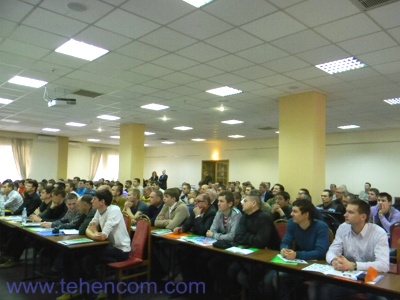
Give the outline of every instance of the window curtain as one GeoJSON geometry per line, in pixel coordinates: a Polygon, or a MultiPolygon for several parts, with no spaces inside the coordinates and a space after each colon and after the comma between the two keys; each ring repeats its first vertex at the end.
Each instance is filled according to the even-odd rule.
{"type": "Polygon", "coordinates": [[[31,162],[32,144],[32,140],[24,139],[17,139],[12,138],[11,141],[12,150],[17,170],[20,176],[24,179],[28,178],[30,174],[31,162]]]}
{"type": "Polygon", "coordinates": [[[95,175],[97,172],[99,165],[101,157],[104,156],[103,153],[105,149],[103,148],[94,147],[90,147],[90,157],[89,176],[89,180],[93,180],[95,175]]]}

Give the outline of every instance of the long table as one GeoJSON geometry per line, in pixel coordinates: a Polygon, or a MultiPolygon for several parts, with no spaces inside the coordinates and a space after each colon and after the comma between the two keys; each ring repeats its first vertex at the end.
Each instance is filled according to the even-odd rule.
{"type": "MultiPolygon", "coordinates": [[[[183,244],[193,247],[195,247],[220,254],[234,256],[235,258],[239,257],[241,259],[264,264],[273,270],[289,273],[295,275],[299,275],[310,280],[318,280],[352,288],[357,289],[362,293],[372,293],[384,296],[392,297],[400,299],[400,275],[388,273],[381,273],[385,276],[380,281],[372,285],[358,281],[346,280],[339,279],[332,276],[328,276],[321,273],[305,271],[301,270],[307,265],[302,264],[292,265],[276,263],[271,261],[280,252],[267,249],[261,249],[251,254],[242,256],[225,250],[216,248],[212,246],[202,246],[192,243],[166,237],[165,235],[153,235],[153,238],[165,240],[174,243],[183,244]]],[[[309,261],[309,264],[315,263],[326,264],[326,261],[309,261]]],[[[154,230],[159,229],[154,227],[152,229],[154,230]]]]}

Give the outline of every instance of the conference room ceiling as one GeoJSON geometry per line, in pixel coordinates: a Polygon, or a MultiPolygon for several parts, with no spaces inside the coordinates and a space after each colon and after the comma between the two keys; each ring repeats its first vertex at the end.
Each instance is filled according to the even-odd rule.
{"type": "Polygon", "coordinates": [[[201,138],[211,142],[232,140],[228,135],[243,135],[245,140],[276,137],[279,125],[278,99],[283,96],[311,91],[327,94],[327,133],[344,132],[337,126],[353,124],[361,126],[357,131],[366,131],[400,128],[398,114],[400,106],[387,104],[382,100],[400,97],[400,1],[363,11],[349,0],[215,0],[199,9],[180,0],[0,0],[0,97],[13,100],[12,104],[0,105],[0,130],[62,136],[68,136],[71,141],[86,142],[90,137],[106,144],[118,144],[118,140],[109,137],[119,135],[120,124],[146,124],[146,131],[156,133],[146,137],[145,142],[150,146],[161,146],[162,141],[173,141],[178,145],[194,143],[191,138],[201,138]],[[91,62],[53,51],[71,38],[107,49],[109,53],[91,62]],[[361,69],[331,75],[315,67],[315,65],[353,56],[367,65],[361,69]],[[44,97],[44,87],[36,89],[13,84],[7,81],[16,75],[48,81],[46,88],[48,97],[44,97]],[[244,92],[226,97],[215,96],[204,91],[228,85],[244,92]],[[44,98],[77,98],[76,106],[60,107],[49,107],[44,98]],[[140,107],[152,103],[170,106],[168,110],[152,111],[140,107]],[[96,117],[105,114],[122,117],[117,121],[104,121],[96,117]],[[102,94],[94,98],[73,94],[80,90],[102,94]],[[77,128],[64,125],[71,121],[85,123],[85,127],[77,128]],[[243,124],[229,125],[220,122],[231,119],[242,120],[243,124]],[[178,126],[190,126],[193,130],[179,131],[172,129],[178,126]],[[42,128],[59,128],[57,133],[44,132],[42,128]],[[222,104],[226,111],[217,110],[222,104]]]}

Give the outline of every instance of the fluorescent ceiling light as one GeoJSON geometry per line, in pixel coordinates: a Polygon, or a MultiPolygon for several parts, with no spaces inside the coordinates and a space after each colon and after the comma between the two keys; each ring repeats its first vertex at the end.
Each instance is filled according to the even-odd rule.
{"type": "Polygon", "coordinates": [[[192,127],[182,126],[177,126],[179,127],[175,127],[172,129],[184,131],[190,130],[194,129],[192,127]]]}
{"type": "Polygon", "coordinates": [[[87,139],[87,141],[92,142],[98,142],[101,140],[99,139],[87,139]]]}
{"type": "Polygon", "coordinates": [[[225,108],[223,104],[222,103],[218,109],[218,110],[222,112],[225,111],[225,108]]]}
{"type": "Polygon", "coordinates": [[[244,138],[244,136],[242,135],[230,135],[227,137],[234,138],[244,138]]]}
{"type": "Polygon", "coordinates": [[[87,125],[88,124],[73,122],[69,122],[65,124],[68,126],[79,127],[83,127],[87,125]]]}
{"type": "Polygon", "coordinates": [[[9,104],[13,102],[13,100],[2,98],[0,98],[0,104],[4,104],[5,105],[9,104]]]}
{"type": "Polygon", "coordinates": [[[100,115],[98,116],[97,117],[97,118],[105,120],[113,121],[121,119],[121,118],[117,116],[107,115],[100,115]]]}
{"type": "Polygon", "coordinates": [[[213,1],[214,0],[182,0],[185,2],[189,4],[198,8],[213,1]]]}
{"type": "Polygon", "coordinates": [[[279,131],[275,131],[275,133],[279,134],[280,132],[279,131]]]}
{"type": "Polygon", "coordinates": [[[59,132],[60,130],[61,129],[53,128],[42,128],[42,131],[55,132],[59,132]]]}
{"type": "Polygon", "coordinates": [[[2,122],[12,123],[16,123],[14,124],[19,123],[20,123],[20,121],[9,119],[1,119],[2,122]]]}
{"type": "Polygon", "coordinates": [[[236,124],[240,124],[244,122],[243,121],[237,120],[227,120],[225,121],[221,121],[221,123],[232,125],[236,124]]]}
{"type": "Polygon", "coordinates": [[[392,98],[394,99],[390,99],[382,100],[385,102],[391,105],[393,105],[400,104],[400,98],[392,98]]]}
{"type": "Polygon", "coordinates": [[[118,135],[112,135],[114,136],[110,136],[110,138],[116,139],[120,139],[120,136],[118,135]]]}
{"type": "Polygon", "coordinates": [[[165,115],[161,118],[163,121],[167,121],[168,119],[165,115]]]}
{"type": "Polygon", "coordinates": [[[147,136],[156,134],[153,132],[144,132],[144,134],[147,136]]]}
{"type": "Polygon", "coordinates": [[[168,141],[164,141],[160,143],[167,144],[173,144],[176,142],[168,141]]]}
{"type": "Polygon", "coordinates": [[[92,45],[82,42],[71,39],[56,49],[55,52],[56,52],[83,59],[85,60],[92,61],[100,57],[109,52],[108,50],[92,45]]]}
{"type": "Polygon", "coordinates": [[[346,125],[342,126],[338,126],[339,129],[345,129],[345,130],[347,129],[351,129],[360,128],[360,126],[356,125],[346,125]]]}
{"type": "Polygon", "coordinates": [[[144,144],[144,147],[148,147],[150,145],[148,144],[144,144]]]}
{"type": "Polygon", "coordinates": [[[205,139],[199,138],[193,138],[195,139],[191,139],[192,141],[199,142],[205,141],[205,139]]]}
{"type": "Polygon", "coordinates": [[[167,109],[170,107],[168,106],[152,103],[150,104],[149,104],[141,106],[141,108],[143,108],[153,110],[159,111],[160,110],[167,109]]]}
{"type": "Polygon", "coordinates": [[[330,74],[333,74],[352,70],[361,68],[366,66],[365,64],[353,57],[343,59],[334,61],[322,64],[316,65],[316,67],[330,74]]]}
{"type": "Polygon", "coordinates": [[[9,80],[8,81],[9,83],[21,85],[35,88],[39,88],[47,84],[48,82],[40,80],[30,78],[26,77],[19,76],[15,76],[9,80]]]}
{"type": "Polygon", "coordinates": [[[218,88],[205,91],[208,93],[209,93],[224,97],[224,96],[235,95],[233,94],[243,93],[241,92],[243,91],[226,86],[218,88]]]}

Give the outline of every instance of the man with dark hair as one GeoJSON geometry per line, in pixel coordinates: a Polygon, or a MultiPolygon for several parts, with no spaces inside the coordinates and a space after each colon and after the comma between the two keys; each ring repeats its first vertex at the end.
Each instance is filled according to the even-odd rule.
{"type": "MultiPolygon", "coordinates": [[[[351,271],[356,270],[361,271],[365,271],[371,266],[379,272],[389,272],[389,247],[386,233],[384,229],[376,225],[368,222],[370,213],[370,206],[362,200],[357,199],[350,202],[346,208],[345,219],[345,223],[341,224],[336,233],[335,238],[326,255],[326,261],[333,266],[335,270],[342,271],[351,271]]],[[[318,299],[333,299],[348,298],[360,291],[332,284],[327,284],[320,282],[314,282],[309,290],[309,297],[311,300],[318,299]]]]}
{"type": "MultiPolygon", "coordinates": [[[[280,253],[283,257],[291,260],[295,259],[312,260],[323,260],[330,245],[329,236],[329,228],[324,222],[316,219],[315,208],[311,201],[297,200],[293,203],[292,217],[288,222],[286,232],[280,246],[280,253]],[[296,250],[291,250],[294,243],[296,246],[296,250]]],[[[279,295],[279,299],[293,299],[297,290],[292,288],[303,281],[303,278],[299,276],[289,275],[285,273],[278,272],[279,279],[276,278],[277,274],[275,271],[272,272],[268,270],[264,278],[262,286],[263,287],[262,294],[268,294],[272,292],[271,286],[274,288],[274,294],[279,295]],[[279,280],[279,290],[276,284],[279,280]]]]}
{"type": "Polygon", "coordinates": [[[165,191],[164,196],[164,202],[165,204],[161,210],[155,221],[155,226],[161,228],[166,228],[172,230],[182,224],[189,217],[189,213],[187,205],[180,201],[179,200],[179,189],[175,188],[170,188],[165,191]]]}
{"type": "Polygon", "coordinates": [[[377,201],[378,204],[372,207],[371,206],[371,210],[370,221],[375,224],[376,224],[385,229],[385,230],[390,236],[390,229],[392,225],[400,221],[400,212],[392,206],[392,196],[385,192],[381,192],[383,193],[379,193],[377,201]]]}
{"type": "Polygon", "coordinates": [[[379,190],[375,188],[370,188],[368,192],[368,203],[371,207],[377,205],[377,201],[379,193],[379,190]]]}
{"type": "Polygon", "coordinates": [[[275,198],[276,194],[280,192],[284,192],[285,190],[284,186],[278,183],[276,183],[273,187],[271,191],[272,195],[272,197],[266,201],[272,207],[273,204],[275,204],[275,198]]]}
{"type": "Polygon", "coordinates": [[[66,185],[64,182],[60,181],[58,181],[55,185],[54,187],[58,187],[64,189],[65,189],[66,185]]]}
{"type": "Polygon", "coordinates": [[[132,186],[132,181],[130,180],[126,180],[125,183],[124,187],[126,188],[124,189],[127,193],[128,191],[132,186]]]}
{"type": "Polygon", "coordinates": [[[78,199],[77,203],[77,207],[80,212],[82,216],[85,216],[85,218],[79,227],[79,233],[80,235],[84,235],[86,234],[86,230],[89,224],[93,218],[96,212],[96,210],[92,208],[92,201],[93,197],[91,195],[87,194],[78,199]]]}
{"type": "Polygon", "coordinates": [[[94,187],[94,185],[93,181],[89,180],[88,181],[87,180],[85,184],[86,190],[86,194],[90,194],[92,196],[95,194],[96,190],[94,187]]]}
{"type": "Polygon", "coordinates": [[[317,208],[319,210],[331,212],[336,212],[341,214],[344,215],[345,211],[345,209],[342,203],[337,202],[333,201],[333,194],[331,190],[327,189],[325,189],[321,194],[321,196],[322,204],[318,205],[317,208]]]}
{"type": "Polygon", "coordinates": [[[35,210],[36,208],[40,206],[41,202],[40,198],[39,197],[36,192],[38,185],[37,181],[35,180],[27,180],[25,183],[25,190],[23,203],[21,205],[18,209],[14,211],[13,215],[21,215],[24,208],[26,208],[28,216],[32,214],[35,210]]]}
{"type": "Polygon", "coordinates": [[[166,170],[162,170],[162,173],[159,178],[160,187],[162,190],[166,190],[167,189],[167,185],[168,175],[166,174],[166,170]]]}
{"type": "Polygon", "coordinates": [[[291,218],[292,207],[290,204],[290,197],[289,193],[285,192],[280,192],[276,194],[275,199],[276,203],[273,205],[271,209],[272,217],[274,221],[280,219],[282,219],[287,220],[291,218]]]}
{"type": "Polygon", "coordinates": [[[150,195],[153,190],[152,187],[148,186],[145,186],[143,189],[143,195],[140,199],[140,200],[149,205],[150,201],[150,195]]]}
{"type": "Polygon", "coordinates": [[[83,179],[79,181],[77,190],[76,191],[77,193],[80,197],[84,195],[87,191],[85,186],[86,180],[83,179]]]}
{"type": "Polygon", "coordinates": [[[13,182],[5,182],[3,185],[3,194],[1,197],[5,196],[4,197],[3,202],[4,200],[4,208],[10,210],[12,214],[13,213],[22,205],[23,201],[22,197],[21,196],[14,188],[15,186],[13,182]]]}
{"type": "Polygon", "coordinates": [[[111,204],[116,205],[121,209],[121,212],[124,209],[125,203],[127,199],[122,195],[123,191],[123,186],[121,185],[114,185],[111,189],[111,194],[112,192],[113,199],[111,204]]]}
{"type": "Polygon", "coordinates": [[[37,216],[31,217],[32,221],[37,222],[44,222],[46,221],[51,222],[62,218],[66,213],[68,209],[64,201],[66,194],[65,190],[61,188],[54,188],[52,191],[52,198],[51,205],[42,213],[37,216]]]}
{"type": "Polygon", "coordinates": [[[91,279],[95,277],[95,265],[98,264],[115,262],[127,260],[131,250],[130,239],[122,213],[119,207],[111,205],[112,199],[112,195],[110,191],[106,190],[101,190],[96,192],[92,200],[92,208],[97,210],[96,211],[95,215],[86,230],[86,235],[87,237],[96,241],[103,241],[108,240],[109,244],[97,252],[96,255],[89,255],[85,257],[83,265],[85,273],[87,279],[91,279]]]}
{"type": "Polygon", "coordinates": [[[29,219],[33,222],[40,222],[41,218],[39,217],[46,209],[50,208],[50,207],[52,203],[52,196],[53,186],[47,186],[41,191],[40,198],[42,202],[40,206],[35,210],[33,214],[29,216],[29,219]]]}
{"type": "Polygon", "coordinates": [[[136,188],[140,190],[140,196],[144,195],[143,194],[143,188],[140,184],[141,180],[140,182],[140,178],[134,178],[133,182],[132,183],[132,188],[136,188]]]}
{"type": "Polygon", "coordinates": [[[190,184],[185,182],[185,183],[182,184],[182,192],[180,198],[180,200],[186,204],[187,205],[189,205],[189,198],[188,196],[191,190],[191,188],[190,184]]]}
{"type": "Polygon", "coordinates": [[[364,190],[360,191],[359,196],[358,194],[358,198],[366,202],[368,202],[368,193],[371,187],[371,184],[368,182],[367,181],[364,185],[364,190]]]}

